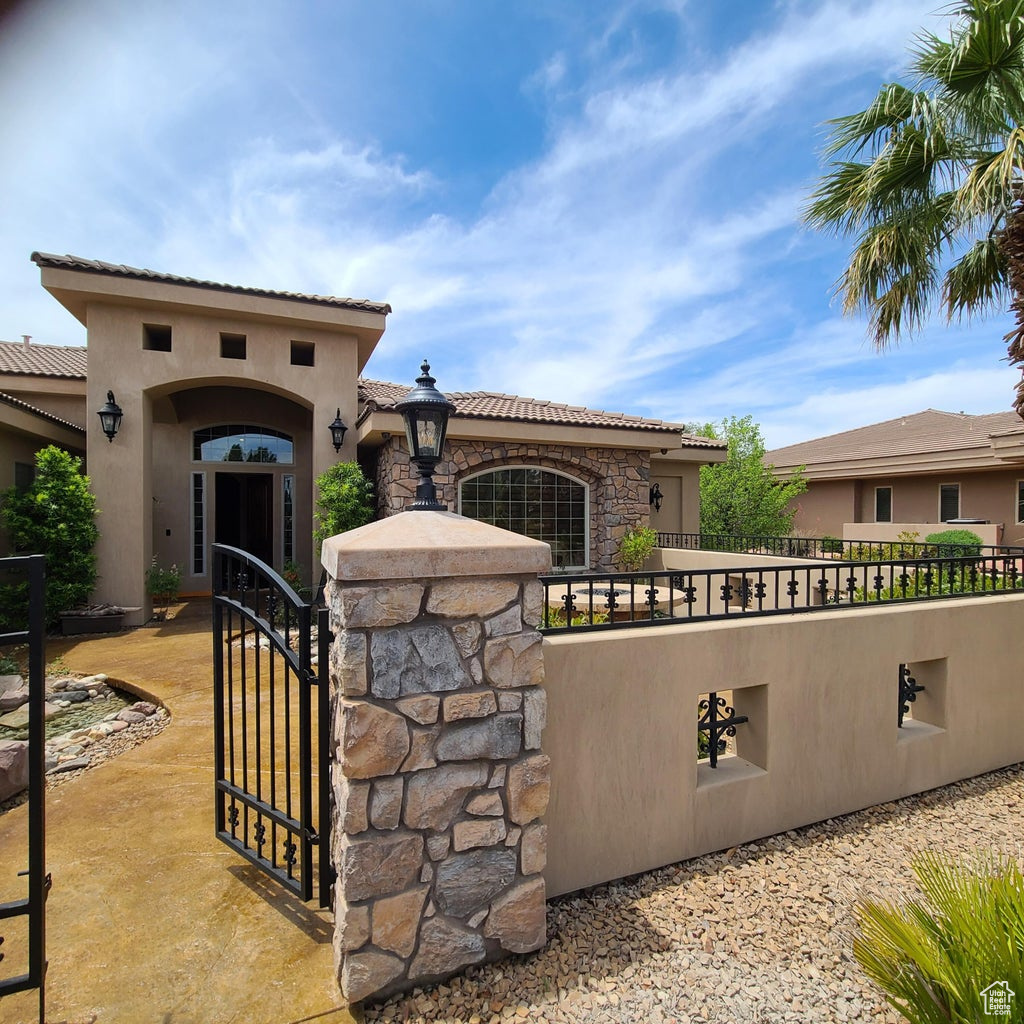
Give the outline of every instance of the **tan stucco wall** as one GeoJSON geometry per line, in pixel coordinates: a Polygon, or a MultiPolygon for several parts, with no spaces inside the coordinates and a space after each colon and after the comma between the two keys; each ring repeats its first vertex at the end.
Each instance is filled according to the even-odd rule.
{"type": "Polygon", "coordinates": [[[845,522],[860,521],[858,499],[860,481],[815,481],[809,483],[808,490],[793,501],[790,507],[796,509],[791,532],[807,536],[841,536],[842,526],[845,522]]]}
{"type": "Polygon", "coordinates": [[[1024,734],[1018,725],[1024,682],[1019,667],[1024,656],[1023,595],[685,626],[674,626],[545,638],[544,647],[549,712],[544,744],[552,759],[551,801],[547,812],[549,896],[685,859],[924,790],[1024,760],[1024,734]],[[736,733],[737,757],[725,759],[716,771],[697,763],[696,709],[700,693],[732,690],[737,712],[751,717],[736,733]],[[912,708],[916,721],[897,729],[897,670],[906,661],[926,688],[912,708]]]}
{"type": "MultiPolygon", "coordinates": [[[[355,440],[351,433],[340,453],[335,454],[327,427],[339,406],[343,421],[353,425],[356,414],[357,340],[343,332],[292,324],[267,315],[259,319],[154,308],[137,308],[94,302],[88,306],[89,354],[88,407],[99,409],[109,387],[124,410],[123,428],[111,444],[98,429],[89,430],[89,465],[101,514],[98,553],[101,577],[95,598],[131,606],[146,606],[143,577],[152,555],[154,530],[160,531],[159,558],[188,565],[189,470],[206,468],[211,489],[217,464],[191,463],[190,427],[244,421],[284,429],[302,423],[306,430],[295,472],[302,539],[299,560],[309,569],[316,559],[310,528],[314,478],[336,461],[355,459],[355,440]],[[142,324],[155,323],[172,327],[171,352],[143,350],[142,324]],[[220,356],[220,332],[246,335],[246,359],[227,359],[220,356]],[[290,341],[294,339],[315,344],[315,366],[292,366],[290,341]],[[204,406],[203,397],[217,399],[204,406]],[[205,389],[190,398],[192,389],[205,389]]],[[[210,590],[195,580],[185,580],[182,586],[210,590]]]]}
{"type": "Polygon", "coordinates": [[[650,526],[657,531],[675,533],[695,533],[700,531],[699,476],[700,465],[678,463],[673,465],[651,459],[651,485],[658,484],[663,495],[661,510],[650,508],[650,526]]]}
{"type": "Polygon", "coordinates": [[[966,529],[978,536],[985,545],[1000,545],[1003,531],[1001,524],[972,524],[963,526],[928,523],[849,523],[844,525],[843,539],[850,540],[877,541],[898,541],[901,535],[908,536],[917,535],[916,542],[924,542],[927,536],[951,529],[966,529]]]}

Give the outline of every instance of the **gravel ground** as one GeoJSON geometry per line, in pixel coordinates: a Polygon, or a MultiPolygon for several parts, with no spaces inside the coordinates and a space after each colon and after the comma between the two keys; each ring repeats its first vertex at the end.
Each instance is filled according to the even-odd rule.
{"type": "Polygon", "coordinates": [[[968,854],[986,847],[1020,858],[1024,764],[951,786],[552,901],[548,909],[549,943],[540,953],[474,969],[447,983],[365,1008],[365,1021],[499,1023],[514,1021],[707,1024],[750,1024],[903,1021],[864,975],[852,955],[853,907],[858,898],[893,898],[913,887],[911,857],[927,848],[968,854]]]}

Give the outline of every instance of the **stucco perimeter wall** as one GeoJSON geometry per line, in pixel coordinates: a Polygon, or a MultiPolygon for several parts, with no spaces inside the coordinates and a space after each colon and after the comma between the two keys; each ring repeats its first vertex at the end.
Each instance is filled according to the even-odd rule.
{"type": "Polygon", "coordinates": [[[803,566],[819,564],[824,565],[831,564],[828,560],[823,561],[810,559],[717,551],[667,548],[655,548],[646,566],[650,571],[675,570],[690,571],[741,568],[757,569],[761,568],[803,566]]]}
{"type": "Polygon", "coordinates": [[[849,610],[757,620],[548,637],[543,641],[548,709],[545,748],[551,755],[551,799],[545,818],[548,829],[547,893],[549,897],[689,858],[939,786],[1024,760],[1024,733],[1018,721],[1024,690],[1024,636],[1019,627],[1024,608],[1023,595],[960,600],[895,608],[849,610]],[[698,696],[712,689],[732,692],[735,710],[751,719],[736,732],[737,757],[723,758],[715,771],[697,761],[698,696]],[[897,728],[898,666],[908,662],[917,681],[926,687],[913,706],[914,719],[897,728]]]}
{"type": "Polygon", "coordinates": [[[1003,532],[1002,525],[993,523],[961,525],[955,524],[915,523],[846,523],[843,527],[842,536],[844,540],[884,541],[898,541],[901,533],[909,535],[917,534],[917,542],[923,543],[927,536],[949,530],[967,530],[977,535],[985,545],[1000,545],[1003,532]]]}
{"type": "MultiPolygon", "coordinates": [[[[449,458],[439,463],[434,478],[440,500],[452,511],[459,512],[458,485],[462,480],[479,472],[510,466],[527,466],[555,470],[573,477],[587,486],[589,494],[589,538],[590,568],[604,570],[614,569],[618,547],[627,528],[647,524],[650,511],[650,458],[647,452],[603,447],[583,447],[564,444],[520,443],[456,439],[449,437],[445,444],[449,458]]],[[[404,437],[393,436],[379,451],[377,470],[378,510],[384,516],[402,511],[414,497],[418,475],[411,465],[404,437]]]]}

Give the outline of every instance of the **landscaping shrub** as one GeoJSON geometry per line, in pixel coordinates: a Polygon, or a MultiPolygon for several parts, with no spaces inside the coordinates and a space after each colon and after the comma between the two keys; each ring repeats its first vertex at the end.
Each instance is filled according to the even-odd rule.
{"type": "Polygon", "coordinates": [[[909,566],[907,573],[897,574],[893,587],[885,587],[876,592],[873,588],[855,588],[854,602],[896,600],[921,596],[1002,591],[1024,589],[1024,576],[1011,577],[984,573],[969,563],[936,562],[909,566]],[[900,575],[906,576],[902,581],[900,575]]]}
{"type": "Polygon", "coordinates": [[[367,524],[373,520],[375,512],[373,485],[365,476],[357,462],[336,463],[317,478],[316,483],[318,493],[315,516],[316,521],[315,536],[318,552],[324,539],[367,524]]]}
{"type": "MultiPolygon", "coordinates": [[[[0,498],[0,519],[8,532],[14,551],[20,554],[42,554],[47,556],[45,614],[48,627],[57,622],[62,611],[70,610],[86,602],[94,588],[97,576],[94,548],[98,535],[95,498],[89,489],[89,479],[81,473],[81,460],[52,444],[36,453],[36,477],[26,490],[10,488],[0,498]]],[[[0,628],[11,630],[24,628],[27,621],[27,583],[22,581],[0,585],[0,628]]]]}
{"type": "Polygon", "coordinates": [[[982,541],[978,535],[971,531],[963,529],[954,529],[930,534],[925,539],[926,544],[935,545],[935,553],[942,557],[980,557],[982,541]]]}
{"type": "Polygon", "coordinates": [[[824,554],[841,554],[843,551],[843,541],[835,536],[825,534],[821,539],[821,549],[824,554]]]}
{"type": "MultiPolygon", "coordinates": [[[[578,611],[573,616],[571,625],[576,626],[581,626],[593,624],[600,624],[608,622],[608,612],[595,610],[592,619],[588,611],[578,611]]],[[[563,628],[566,624],[566,614],[564,609],[556,607],[546,607],[543,622],[543,628],[563,628]]]]}
{"type": "Polygon", "coordinates": [[[912,868],[923,897],[889,902],[861,901],[855,911],[860,934],[854,941],[853,953],[867,974],[882,988],[889,1003],[912,1024],[945,1024],[999,1019],[1020,1021],[1024,996],[1024,877],[1013,859],[986,855],[964,863],[930,850],[912,860],[912,868]],[[1014,993],[1010,1014],[991,1014],[987,1001],[1003,985],[1014,993]]]}
{"type": "Polygon", "coordinates": [[[657,544],[657,534],[652,528],[644,526],[628,528],[619,545],[618,558],[624,570],[628,572],[637,572],[641,570],[657,544]]]}

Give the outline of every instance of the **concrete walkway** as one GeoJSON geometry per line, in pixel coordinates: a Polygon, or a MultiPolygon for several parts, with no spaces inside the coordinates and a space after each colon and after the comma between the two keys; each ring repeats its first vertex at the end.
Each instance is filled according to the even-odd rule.
{"type": "MultiPolygon", "coordinates": [[[[60,656],[69,670],[87,673],[101,672],[166,705],[173,717],[160,735],[50,792],[47,801],[47,867],[54,877],[47,911],[47,1021],[56,1024],[277,1024],[353,1022],[333,979],[330,914],[309,909],[215,839],[213,815],[212,651],[209,602],[192,602],[176,609],[172,621],[121,634],[78,640],[53,640],[47,646],[47,663],[60,656]]],[[[0,816],[0,864],[22,854],[27,805],[0,816]]],[[[37,1021],[36,993],[5,997],[0,1014],[5,1024],[37,1021]]]]}

